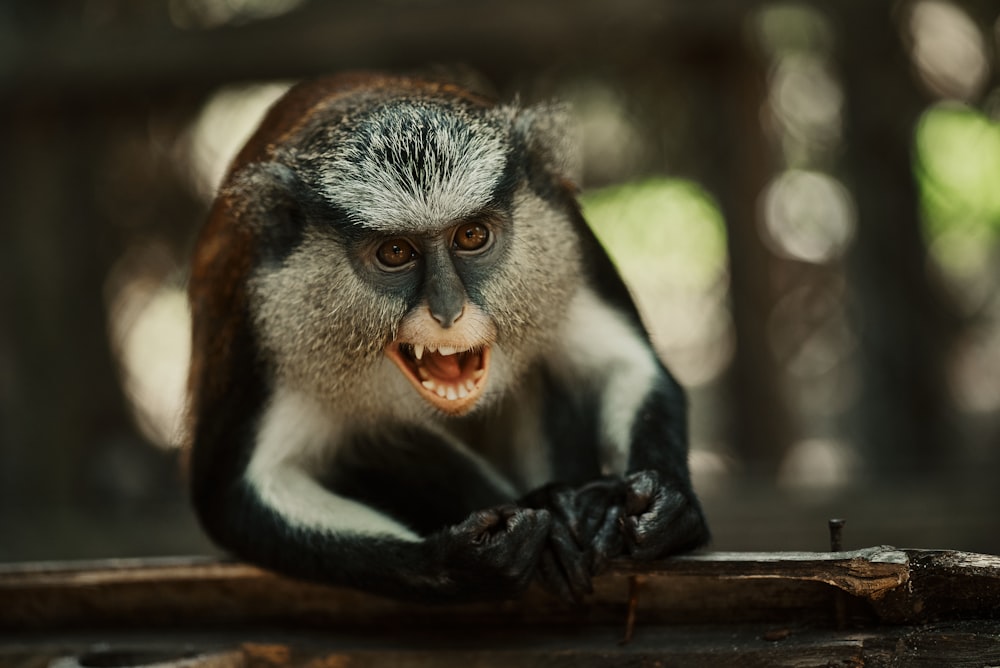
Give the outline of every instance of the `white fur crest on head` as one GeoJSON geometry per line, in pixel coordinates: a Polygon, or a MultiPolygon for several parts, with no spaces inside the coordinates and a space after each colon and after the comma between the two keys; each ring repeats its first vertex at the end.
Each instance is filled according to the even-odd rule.
{"type": "Polygon", "coordinates": [[[400,101],[379,107],[363,117],[324,164],[321,179],[323,194],[334,203],[344,208],[353,222],[384,231],[401,231],[411,224],[423,229],[435,225],[446,225],[478,211],[488,204],[503,175],[508,157],[511,109],[497,108],[481,116],[475,116],[461,109],[426,101],[400,101]]]}

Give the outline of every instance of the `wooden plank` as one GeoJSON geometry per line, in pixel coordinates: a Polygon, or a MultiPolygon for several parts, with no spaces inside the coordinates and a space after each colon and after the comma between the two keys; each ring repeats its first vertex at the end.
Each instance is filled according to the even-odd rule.
{"type": "Polygon", "coordinates": [[[725,623],[797,620],[825,623],[873,623],[879,620],[918,622],[954,616],[987,615],[1000,608],[1000,558],[984,555],[875,547],[849,553],[708,553],[678,557],[650,564],[616,562],[609,573],[595,580],[595,592],[583,605],[569,606],[532,587],[517,601],[436,607],[396,601],[353,591],[290,580],[245,564],[201,558],[126,560],[74,563],[41,563],[0,566],[0,629],[54,629],[86,626],[168,628],[176,625],[266,623],[355,627],[400,622],[430,626],[444,623],[464,628],[576,623],[622,625],[628,614],[630,584],[639,582],[638,623],[725,623]]]}
{"type": "Polygon", "coordinates": [[[653,575],[696,576],[735,579],[779,579],[823,582],[853,595],[873,599],[878,599],[906,582],[909,576],[909,566],[907,552],[888,546],[880,546],[849,552],[816,553],[812,552],[716,552],[697,555],[687,555],[652,564],[636,564],[632,562],[622,562],[616,565],[619,572],[632,572],[653,575]]]}
{"type": "Polygon", "coordinates": [[[595,592],[584,605],[568,606],[533,588],[516,601],[462,606],[424,606],[286,579],[245,564],[201,558],[125,560],[66,563],[38,563],[0,566],[0,668],[150,666],[196,668],[323,666],[558,666],[1000,666],[1000,557],[956,552],[876,547],[843,553],[708,553],[678,557],[651,564],[615,563],[610,573],[595,580],[595,592]],[[622,643],[631,594],[635,594],[635,630],[629,643],[622,643]]]}
{"type": "Polygon", "coordinates": [[[213,668],[300,666],[321,667],[422,666],[538,666],[543,668],[606,666],[809,667],[848,666],[954,668],[1000,665],[1000,620],[972,622],[965,621],[916,626],[890,626],[878,631],[814,629],[801,626],[777,627],[757,624],[721,627],[684,625],[640,627],[632,643],[620,645],[616,628],[603,626],[485,631],[475,635],[457,634],[443,627],[415,634],[404,627],[370,629],[367,634],[346,634],[335,628],[318,631],[296,632],[254,629],[209,633],[161,632],[155,636],[121,633],[27,638],[6,642],[0,637],[0,668],[56,668],[138,666],[213,668]]]}
{"type": "Polygon", "coordinates": [[[983,617],[1000,619],[1000,556],[938,550],[912,550],[908,555],[911,576],[908,586],[889,591],[884,598],[872,602],[879,619],[895,623],[920,623],[932,620],[983,617]]]}

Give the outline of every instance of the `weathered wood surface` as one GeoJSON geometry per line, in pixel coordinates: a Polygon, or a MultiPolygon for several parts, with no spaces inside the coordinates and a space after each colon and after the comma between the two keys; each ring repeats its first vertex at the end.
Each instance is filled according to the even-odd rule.
{"type": "Polygon", "coordinates": [[[502,666],[552,668],[627,667],[693,667],[721,668],[808,667],[979,668],[1000,665],[1000,622],[959,622],[917,627],[891,627],[877,634],[866,630],[833,630],[742,625],[726,628],[695,626],[640,627],[632,643],[619,645],[617,629],[606,627],[563,628],[560,632],[523,630],[464,635],[441,630],[417,636],[398,627],[382,629],[363,637],[333,631],[326,633],[283,633],[252,631],[226,634],[161,634],[155,639],[110,635],[51,639],[47,643],[23,641],[18,645],[0,646],[0,668],[55,668],[136,666],[192,668],[274,668],[292,665],[312,668],[425,667],[461,668],[502,666]]]}
{"type": "Polygon", "coordinates": [[[419,609],[419,619],[432,624],[444,619],[464,624],[621,620],[628,600],[629,577],[640,578],[640,615],[661,622],[682,622],[694,619],[717,622],[770,620],[807,614],[818,618],[829,617],[835,592],[842,591],[862,601],[878,601],[910,579],[907,553],[891,548],[872,548],[855,552],[827,553],[712,553],[680,557],[642,566],[621,562],[595,582],[595,592],[584,605],[569,607],[538,590],[530,590],[519,600],[501,603],[428,607],[287,579],[245,564],[205,559],[133,560],[75,564],[61,563],[0,567],[0,597],[9,604],[0,607],[0,627],[37,628],[141,624],[145,626],[169,626],[181,623],[216,623],[281,622],[348,625],[411,617],[419,609]]]}
{"type": "Polygon", "coordinates": [[[518,601],[458,606],[425,606],[289,580],[244,564],[205,559],[170,559],[0,566],[0,668],[143,665],[226,666],[322,665],[327,666],[403,665],[408,666],[621,666],[671,665],[728,666],[977,666],[1000,665],[1000,556],[877,547],[841,553],[710,553],[680,557],[642,566],[621,562],[595,582],[595,593],[581,606],[567,606],[532,588],[518,601]],[[630,583],[638,582],[634,634],[630,643],[620,645],[628,615],[630,583]]]}

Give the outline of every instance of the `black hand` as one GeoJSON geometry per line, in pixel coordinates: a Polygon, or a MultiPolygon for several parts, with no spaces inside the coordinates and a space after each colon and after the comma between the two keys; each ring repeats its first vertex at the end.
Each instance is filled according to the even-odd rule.
{"type": "Polygon", "coordinates": [[[591,575],[596,575],[604,571],[609,560],[622,554],[624,546],[620,523],[623,514],[626,494],[626,484],[620,477],[605,477],[588,482],[576,490],[574,504],[578,525],[579,542],[586,548],[591,575]]]}
{"type": "Polygon", "coordinates": [[[658,472],[653,470],[645,470],[630,474],[625,478],[626,489],[625,514],[621,522],[626,552],[636,559],[643,560],[655,559],[669,554],[693,549],[705,544],[710,536],[700,508],[691,492],[683,490],[679,485],[666,482],[658,472]]]}
{"type": "Polygon", "coordinates": [[[623,550],[623,541],[620,524],[625,498],[625,482],[620,478],[608,477],[594,480],[576,488],[556,483],[537,489],[521,500],[525,506],[545,508],[551,511],[553,518],[552,532],[539,564],[539,579],[544,587],[565,600],[579,602],[584,595],[592,592],[591,577],[604,571],[609,560],[621,554],[623,550]]]}
{"type": "Polygon", "coordinates": [[[474,512],[463,521],[436,534],[429,539],[437,552],[440,565],[439,577],[449,597],[457,599],[508,598],[516,595],[527,586],[535,572],[543,549],[551,532],[552,518],[548,511],[527,509],[508,505],[474,512]]]}
{"type": "Polygon", "coordinates": [[[581,540],[579,519],[575,504],[575,491],[567,485],[552,483],[535,490],[521,500],[520,504],[534,508],[543,508],[549,511],[552,517],[552,527],[538,566],[538,578],[541,585],[555,595],[569,602],[580,602],[592,589],[590,579],[589,560],[585,550],[586,543],[581,540]]]}

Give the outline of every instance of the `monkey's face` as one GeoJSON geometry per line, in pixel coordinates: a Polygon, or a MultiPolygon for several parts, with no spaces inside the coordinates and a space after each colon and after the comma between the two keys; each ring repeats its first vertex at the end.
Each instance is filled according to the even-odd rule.
{"type": "Polygon", "coordinates": [[[403,287],[407,301],[413,305],[401,321],[393,339],[385,348],[385,355],[393,361],[418,393],[435,408],[447,414],[460,415],[469,411],[481,397],[489,376],[492,346],[497,338],[497,325],[470,294],[479,295],[479,283],[491,274],[502,252],[503,242],[498,240],[504,223],[499,217],[482,215],[434,233],[386,239],[376,246],[372,271],[379,274],[385,290],[392,281],[403,287]]]}
{"type": "Polygon", "coordinates": [[[525,370],[559,345],[559,326],[580,274],[577,239],[573,235],[565,214],[524,187],[514,194],[505,212],[482,213],[430,234],[387,238],[376,247],[373,271],[379,273],[380,293],[385,295],[397,290],[408,306],[384,352],[420,397],[436,409],[450,415],[464,415],[486,400],[515,390],[525,370]]]}
{"type": "Polygon", "coordinates": [[[289,159],[297,215],[269,218],[281,228],[278,235],[292,250],[258,274],[254,292],[260,302],[256,316],[280,374],[335,401],[346,393],[355,407],[363,399],[409,405],[414,401],[449,415],[463,415],[510,390],[527,367],[554,344],[557,327],[579,275],[576,240],[566,213],[537,194],[526,178],[524,138],[516,138],[512,109],[473,109],[426,101],[393,101],[344,120],[311,128],[289,159]],[[286,229],[296,221],[303,231],[289,235],[286,229]]]}

